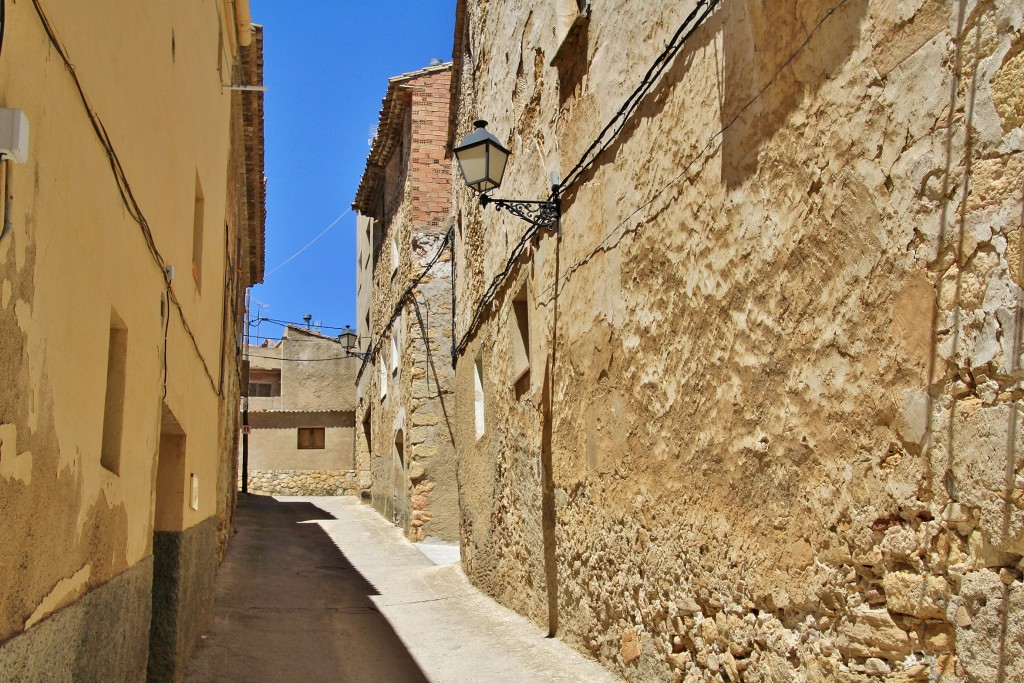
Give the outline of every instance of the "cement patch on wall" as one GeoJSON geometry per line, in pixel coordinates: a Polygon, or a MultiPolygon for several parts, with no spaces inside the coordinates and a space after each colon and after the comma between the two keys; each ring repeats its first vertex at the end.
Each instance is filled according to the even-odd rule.
{"type": "Polygon", "coordinates": [[[153,558],[146,558],[62,610],[20,635],[0,645],[0,680],[25,682],[38,681],[56,682],[87,681],[139,681],[145,678],[149,639],[151,581],[153,573],[153,558]]]}
{"type": "Polygon", "coordinates": [[[198,525],[181,532],[155,532],[154,537],[151,648],[148,669],[148,681],[171,681],[178,680],[202,631],[208,626],[212,617],[214,582],[216,567],[216,518],[211,517],[198,525]]]}

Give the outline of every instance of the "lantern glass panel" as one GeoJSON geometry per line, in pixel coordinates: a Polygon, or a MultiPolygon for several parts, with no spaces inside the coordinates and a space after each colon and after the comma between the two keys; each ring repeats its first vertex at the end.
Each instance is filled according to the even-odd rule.
{"type": "Polygon", "coordinates": [[[459,151],[457,155],[461,170],[467,185],[474,188],[487,178],[487,144],[480,144],[472,147],[459,151]]]}

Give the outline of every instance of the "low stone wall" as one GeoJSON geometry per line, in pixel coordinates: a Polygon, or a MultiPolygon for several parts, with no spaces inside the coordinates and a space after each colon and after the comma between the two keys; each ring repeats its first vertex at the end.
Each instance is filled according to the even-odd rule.
{"type": "Polygon", "coordinates": [[[249,470],[249,492],[273,495],[299,495],[316,496],[359,495],[361,490],[358,474],[355,470],[249,470]]]}

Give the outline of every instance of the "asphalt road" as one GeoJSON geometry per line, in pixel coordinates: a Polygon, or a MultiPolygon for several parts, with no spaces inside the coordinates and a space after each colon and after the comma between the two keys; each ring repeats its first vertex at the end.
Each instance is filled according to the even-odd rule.
{"type": "Polygon", "coordinates": [[[621,680],[556,639],[547,638],[541,629],[477,591],[464,576],[457,562],[457,547],[409,543],[398,530],[355,498],[277,498],[240,494],[234,535],[217,578],[215,616],[211,632],[204,635],[189,665],[185,681],[192,683],[438,682],[519,681],[586,683],[621,680]]]}

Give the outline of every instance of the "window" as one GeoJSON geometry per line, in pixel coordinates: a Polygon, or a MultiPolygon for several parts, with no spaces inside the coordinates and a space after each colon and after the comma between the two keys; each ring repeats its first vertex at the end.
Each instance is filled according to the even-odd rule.
{"type": "Polygon", "coordinates": [[[399,261],[400,255],[396,238],[392,238],[391,243],[392,262],[391,269],[391,275],[393,279],[397,274],[399,266],[399,261]]]}
{"type": "Polygon", "coordinates": [[[478,439],[485,433],[485,421],[484,404],[483,379],[482,352],[478,352],[474,362],[474,402],[475,432],[478,439]]]}
{"type": "Polygon", "coordinates": [[[587,19],[590,12],[590,0],[557,0],[557,8],[556,29],[560,42],[568,38],[574,26],[578,25],[580,21],[587,19]]]}
{"type": "Polygon", "coordinates": [[[127,363],[127,329],[120,317],[112,309],[110,322],[107,369],[101,449],[101,466],[115,474],[119,474],[122,435],[123,429],[127,363]]]}
{"type": "Polygon", "coordinates": [[[363,433],[365,439],[367,455],[368,454],[372,455],[372,428],[371,424],[372,410],[367,409],[362,423],[363,433]]]}
{"type": "Polygon", "coordinates": [[[277,369],[257,368],[251,368],[249,374],[248,397],[279,397],[281,394],[281,371],[277,369]]]}
{"type": "Polygon", "coordinates": [[[398,342],[394,333],[391,338],[391,374],[397,376],[400,362],[398,347],[398,342]]]}
{"type": "Polygon", "coordinates": [[[325,449],[325,427],[311,427],[309,428],[298,428],[297,449],[325,449]]]}
{"type": "Polygon", "coordinates": [[[379,382],[380,400],[382,401],[386,398],[388,391],[388,383],[389,379],[388,374],[388,370],[383,353],[379,354],[379,382]]]}
{"type": "Polygon", "coordinates": [[[383,242],[384,226],[383,221],[379,219],[372,219],[372,268],[375,272],[380,256],[380,252],[383,242]]]}
{"type": "Polygon", "coordinates": [[[248,394],[251,397],[271,397],[272,393],[273,385],[269,383],[250,383],[248,394]]]}
{"type": "Polygon", "coordinates": [[[513,367],[512,378],[517,390],[517,395],[521,395],[529,385],[530,355],[530,336],[529,305],[527,293],[527,287],[525,283],[512,302],[512,322],[510,331],[513,367]]]}
{"type": "Polygon", "coordinates": [[[192,273],[197,289],[201,289],[203,246],[204,220],[204,197],[199,176],[197,172],[195,184],[195,197],[193,223],[193,236],[192,273]]]}

